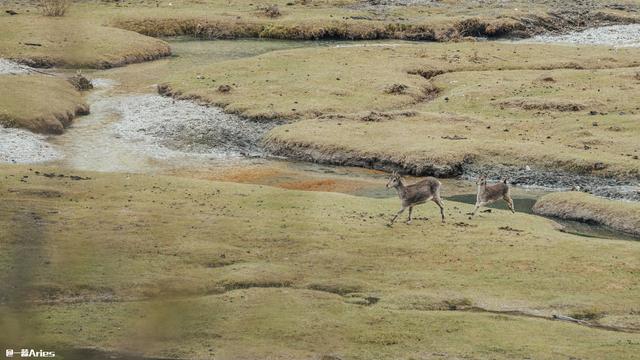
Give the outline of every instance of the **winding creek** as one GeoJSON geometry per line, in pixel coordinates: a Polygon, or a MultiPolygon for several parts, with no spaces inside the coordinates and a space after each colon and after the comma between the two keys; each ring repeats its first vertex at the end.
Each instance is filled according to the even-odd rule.
{"type": "MultiPolygon", "coordinates": [[[[331,42],[252,40],[218,41],[195,41],[179,38],[170,40],[174,54],[171,58],[114,69],[89,72],[95,88],[86,95],[92,114],[77,119],[63,135],[46,137],[17,130],[0,128],[1,132],[17,132],[12,138],[21,143],[13,146],[33,146],[35,152],[42,155],[38,162],[80,170],[161,174],[276,186],[291,189],[329,191],[379,198],[394,197],[396,193],[384,188],[386,174],[375,170],[304,163],[271,157],[260,148],[260,140],[275,124],[258,123],[225,113],[218,108],[201,106],[189,101],[178,101],[158,95],[155,89],[163,74],[181,66],[240,58],[277,50],[304,47],[335,46],[402,46],[402,41],[368,42],[331,42]]],[[[588,237],[627,240],[639,240],[605,227],[569,221],[559,221],[565,231],[588,237]]],[[[469,204],[469,211],[475,200],[475,185],[472,181],[460,179],[446,179],[442,181],[449,200],[469,204]]],[[[514,187],[515,206],[518,211],[530,213],[535,199],[552,189],[542,187],[514,187]]],[[[2,141],[0,147],[11,147],[12,142],[2,141]]],[[[29,158],[17,158],[14,162],[29,162],[29,158]]],[[[502,203],[494,207],[503,208],[502,203]]]]}

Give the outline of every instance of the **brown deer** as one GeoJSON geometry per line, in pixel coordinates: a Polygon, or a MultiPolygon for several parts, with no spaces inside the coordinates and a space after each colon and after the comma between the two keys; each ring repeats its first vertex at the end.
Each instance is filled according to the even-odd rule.
{"type": "Polygon", "coordinates": [[[477,186],[477,196],[475,208],[471,215],[475,216],[480,207],[487,205],[496,201],[502,199],[506,202],[510,210],[515,213],[513,201],[510,195],[510,189],[506,179],[496,184],[491,185],[487,185],[487,176],[481,175],[476,182],[477,186]]]}
{"type": "Polygon", "coordinates": [[[442,222],[445,222],[444,205],[441,199],[440,194],[441,183],[436,178],[430,177],[411,185],[406,185],[401,175],[394,171],[390,177],[386,187],[389,188],[395,188],[401,201],[401,208],[391,221],[389,225],[393,224],[399,215],[403,213],[405,209],[409,208],[409,211],[407,224],[410,224],[412,220],[412,211],[414,206],[425,203],[430,200],[434,201],[440,208],[442,222]]]}

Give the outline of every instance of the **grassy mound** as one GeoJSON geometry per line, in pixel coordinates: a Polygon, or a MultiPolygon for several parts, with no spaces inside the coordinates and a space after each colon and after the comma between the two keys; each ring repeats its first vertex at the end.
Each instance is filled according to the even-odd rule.
{"type": "Polygon", "coordinates": [[[82,98],[81,94],[65,79],[61,77],[38,75],[0,75],[0,124],[5,127],[14,127],[25,128],[38,133],[46,133],[59,134],[63,132],[65,127],[71,123],[74,117],[89,113],[89,108],[82,98]]]}
{"type": "Polygon", "coordinates": [[[384,226],[398,205],[397,199],[379,200],[327,193],[291,191],[261,186],[232,184],[180,178],[98,173],[70,173],[56,169],[1,166],[0,212],[13,215],[0,217],[0,287],[0,328],[8,343],[26,339],[58,349],[87,346],[141,352],[149,355],[186,358],[220,357],[231,358],[317,358],[332,354],[341,358],[407,358],[444,352],[449,358],[553,358],[557,352],[577,357],[629,358],[635,354],[640,335],[632,332],[640,326],[637,310],[640,243],[581,238],[555,230],[553,222],[530,215],[494,211],[469,221],[464,213],[472,207],[449,202],[447,224],[438,222],[436,206],[419,206],[417,215],[431,218],[391,228],[384,226]],[[592,327],[604,324],[623,330],[618,332],[550,320],[553,314],[579,317],[592,327]],[[22,337],[40,328],[38,338],[22,337]]]}
{"type": "Polygon", "coordinates": [[[577,192],[568,192],[564,193],[553,193],[545,196],[538,200],[533,209],[535,213],[547,216],[551,216],[560,218],[585,222],[591,222],[605,225],[617,230],[640,236],[640,204],[603,199],[588,194],[577,192]]]}
{"type": "Polygon", "coordinates": [[[280,51],[251,58],[191,68],[169,75],[160,92],[182,98],[192,98],[222,106],[228,111],[253,118],[298,121],[273,129],[267,143],[276,153],[314,161],[382,168],[401,168],[413,174],[457,175],[465,162],[496,162],[559,168],[579,173],[628,177],[640,177],[640,164],[636,139],[640,131],[637,120],[640,85],[635,74],[639,71],[638,49],[619,49],[614,52],[604,47],[579,47],[496,43],[416,44],[396,43],[386,46],[358,46],[280,51]]]}
{"type": "Polygon", "coordinates": [[[97,25],[95,21],[83,20],[67,17],[59,18],[20,15],[12,17],[4,17],[0,24],[0,58],[6,58],[36,67],[105,68],[156,59],[170,54],[170,48],[166,42],[125,30],[101,26],[97,25]]]}

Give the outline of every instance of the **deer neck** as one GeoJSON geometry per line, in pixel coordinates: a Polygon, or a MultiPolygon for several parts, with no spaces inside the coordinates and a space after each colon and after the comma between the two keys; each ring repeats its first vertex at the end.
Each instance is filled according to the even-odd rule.
{"type": "Polygon", "coordinates": [[[406,186],[402,180],[401,180],[398,185],[395,186],[395,188],[400,198],[402,198],[406,191],[406,186]]]}
{"type": "Polygon", "coordinates": [[[486,184],[479,184],[477,188],[477,195],[480,195],[485,192],[486,188],[486,184]]]}

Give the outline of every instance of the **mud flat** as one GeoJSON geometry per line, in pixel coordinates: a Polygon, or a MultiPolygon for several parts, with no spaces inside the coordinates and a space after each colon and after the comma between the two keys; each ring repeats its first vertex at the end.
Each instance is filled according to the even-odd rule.
{"type": "Polygon", "coordinates": [[[640,236],[640,204],[608,200],[596,197],[591,195],[578,192],[565,192],[561,193],[553,193],[544,196],[537,201],[533,208],[534,213],[546,216],[558,217],[558,218],[605,225],[611,228],[637,236],[640,236]]]}

